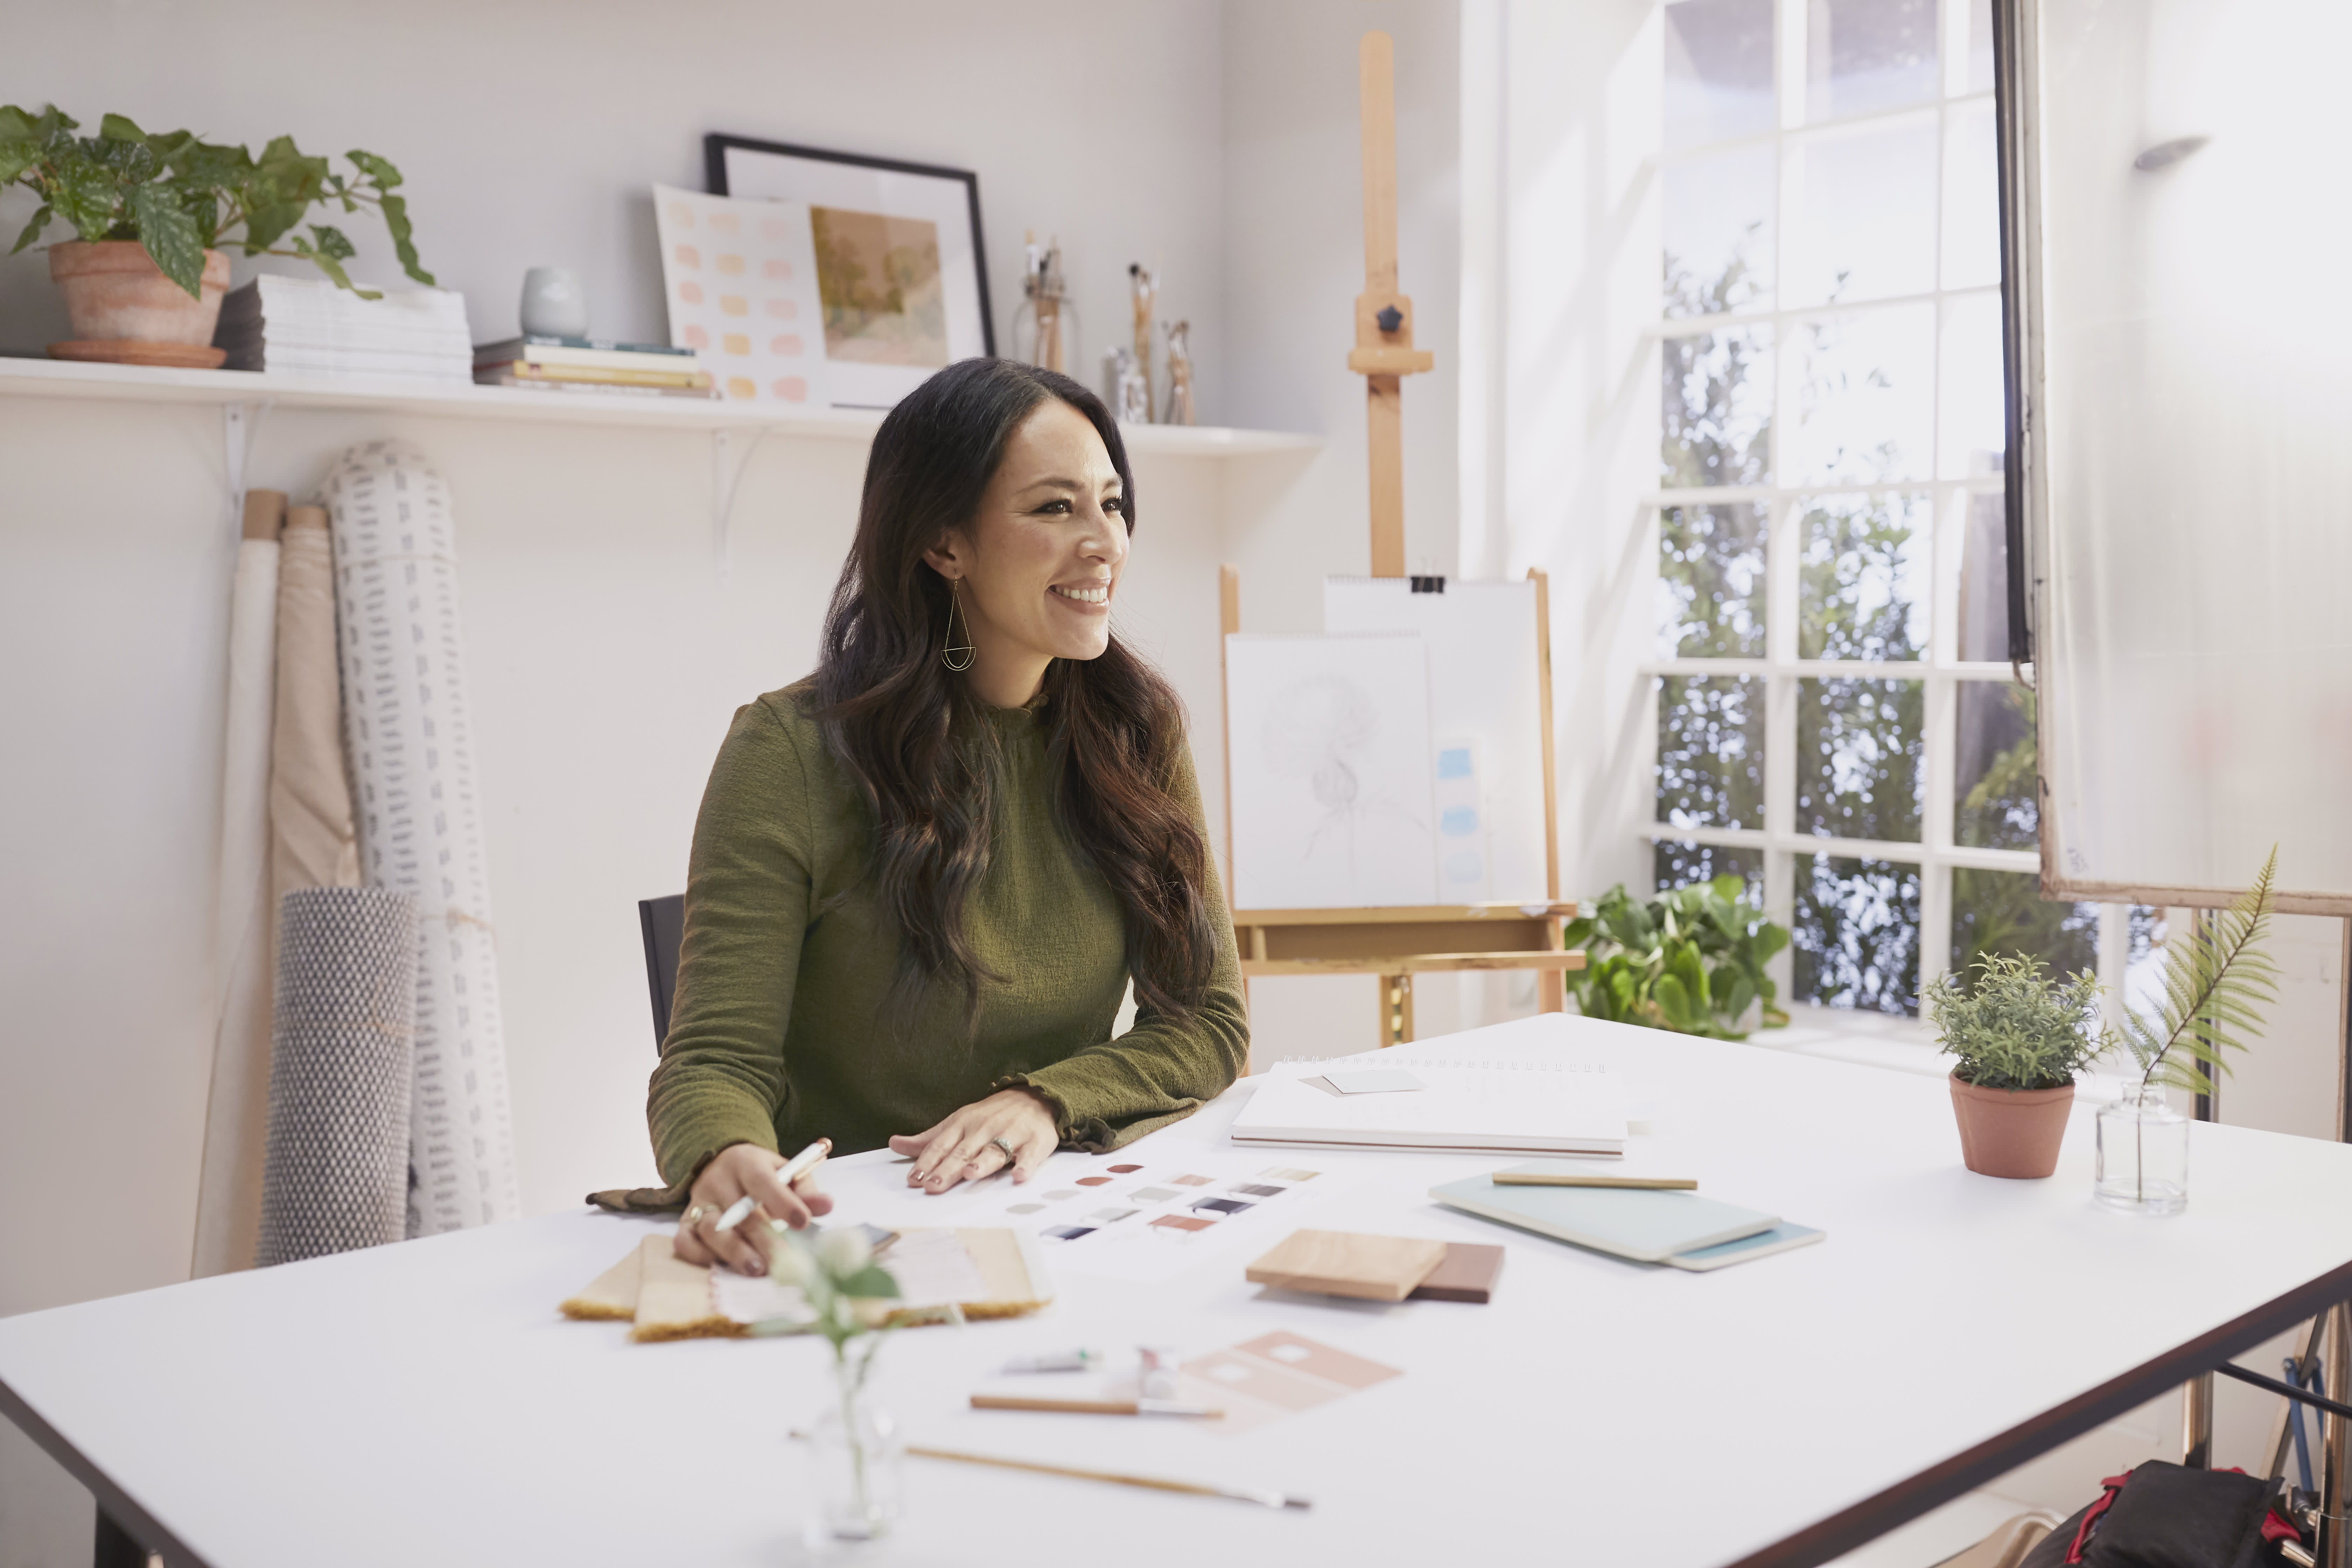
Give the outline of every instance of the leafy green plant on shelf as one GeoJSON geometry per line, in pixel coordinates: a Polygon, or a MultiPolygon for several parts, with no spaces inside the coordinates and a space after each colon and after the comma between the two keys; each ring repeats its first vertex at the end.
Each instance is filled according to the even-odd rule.
{"type": "Polygon", "coordinates": [[[1584,1016],[1720,1039],[1743,1039],[1757,1027],[1783,1027],[1790,1016],[1776,1005],[1777,987],[1764,971],[1767,962],[1789,943],[1789,933],[1748,900],[1742,879],[1727,875],[1636,901],[1621,883],[1597,900],[1592,914],[1570,921],[1564,931],[1565,945],[1587,952],[1587,968],[1564,976],[1584,1016]]]}
{"type": "Polygon", "coordinates": [[[1979,959],[1972,978],[1949,973],[1927,991],[1927,1009],[1938,1034],[1941,1051],[1957,1058],[1955,1072],[1961,1081],[1982,1088],[2030,1091],[2066,1087],[2112,1040],[2097,1023],[2098,984],[2089,973],[2060,978],[2048,974],[2041,960],[2029,955],[1992,953],[1979,959]]]}
{"type": "Polygon", "coordinates": [[[341,265],[356,254],[349,237],[329,224],[309,223],[307,234],[295,232],[316,205],[327,205],[351,215],[371,206],[382,216],[406,275],[427,287],[436,281],[419,264],[397,167],[373,153],[355,149],[344,155],[357,172],[349,177],[333,170],[327,157],[302,155],[290,137],[277,137],[257,159],[244,147],[205,142],[190,131],[149,135],[125,116],[106,114],[96,137],[78,136],[79,122],[51,106],[37,113],[0,106],[0,187],[19,184],[35,191],[42,203],[12,247],[11,255],[34,244],[54,221],[63,220],[82,241],[137,241],[168,279],[197,298],[207,248],[305,258],[338,285],[371,300],[380,296],[354,286],[341,265]]]}

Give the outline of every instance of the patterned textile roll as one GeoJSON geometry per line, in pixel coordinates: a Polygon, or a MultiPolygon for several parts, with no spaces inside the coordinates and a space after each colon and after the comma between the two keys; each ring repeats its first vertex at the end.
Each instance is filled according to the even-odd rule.
{"type": "Polygon", "coordinates": [[[298,889],[281,903],[266,1154],[257,1267],[398,1241],[405,1236],[416,964],[415,903],[405,893],[373,888],[298,889]]]}
{"type": "Polygon", "coordinates": [[[422,1236],[520,1217],[520,1208],[503,1041],[482,800],[476,782],[457,574],[455,519],[446,483],[417,449],[394,440],[352,447],[335,465],[323,487],[332,522],[346,730],[362,876],[369,885],[406,892],[416,900],[418,956],[408,1235],[422,1236]]]}

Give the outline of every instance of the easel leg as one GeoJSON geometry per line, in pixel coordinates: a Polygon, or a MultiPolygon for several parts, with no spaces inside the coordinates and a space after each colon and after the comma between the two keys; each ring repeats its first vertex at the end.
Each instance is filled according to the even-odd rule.
{"type": "Polygon", "coordinates": [[[1384,577],[1406,576],[1402,494],[1401,401],[1400,376],[1377,374],[1367,376],[1370,464],[1370,575],[1384,577]]]}
{"type": "Polygon", "coordinates": [[[1380,1047],[1383,1048],[1410,1042],[1413,1039],[1412,975],[1409,973],[1380,975],[1380,1047]]]}
{"type": "Polygon", "coordinates": [[[1539,973],[1538,982],[1539,1012],[1548,1013],[1560,1013],[1565,1011],[1564,988],[1564,976],[1558,971],[1544,971],[1539,973]]]}

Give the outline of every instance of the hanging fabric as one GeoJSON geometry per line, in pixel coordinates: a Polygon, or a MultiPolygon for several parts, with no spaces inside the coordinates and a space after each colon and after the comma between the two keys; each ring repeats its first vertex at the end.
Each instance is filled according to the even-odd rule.
{"type": "Polygon", "coordinates": [[[268,793],[273,719],[275,623],[281,531],[288,498],[280,491],[247,491],[231,592],[220,838],[214,935],[217,991],[215,1041],[191,1264],[195,1278],[249,1267],[257,1234],[269,1071],[271,901],[268,886],[268,793]]]}
{"type": "Polygon", "coordinates": [[[358,885],[360,880],[352,802],[343,750],[332,553],[325,509],[299,505],[290,509],[281,539],[278,583],[276,686],[268,801],[271,910],[278,910],[286,893],[297,889],[358,885]]]}
{"type": "Polygon", "coordinates": [[[352,448],[336,465],[324,488],[332,527],[349,752],[362,872],[368,885],[406,893],[415,899],[417,967],[407,1234],[424,1236],[517,1217],[520,1211],[503,1044],[480,795],[475,772],[459,616],[453,511],[446,482],[414,447],[385,440],[352,448]]]}

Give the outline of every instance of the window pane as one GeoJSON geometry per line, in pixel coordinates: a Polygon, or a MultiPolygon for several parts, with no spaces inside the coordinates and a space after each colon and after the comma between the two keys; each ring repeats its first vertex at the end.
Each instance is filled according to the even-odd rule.
{"type": "Polygon", "coordinates": [[[1793,994],[1797,1000],[1828,1005],[1916,1016],[1921,881],[1915,865],[1828,856],[1798,856],[1795,864],[1795,897],[1791,936],[1793,994]]]}
{"type": "Polygon", "coordinates": [[[2096,973],[2099,906],[2094,903],[2051,902],[2041,900],[2037,874],[1957,868],[1953,868],[1950,970],[1970,984],[1979,959],[1990,954],[2024,954],[2041,959],[2053,974],[2096,973]]]}
{"type": "Polygon", "coordinates": [[[1937,0],[1810,0],[1807,22],[1807,119],[1815,121],[1931,100],[1937,94],[1937,0]]]}
{"type": "Polygon", "coordinates": [[[1769,307],[1771,301],[1776,158],[1769,143],[1670,163],[1662,176],[1665,314],[1672,319],[1769,307]]]}
{"type": "Polygon", "coordinates": [[[1969,53],[1968,62],[1968,89],[1972,92],[1993,90],[1995,84],[1992,0],[1966,0],[1969,6],[1969,53]]]}
{"type": "Polygon", "coordinates": [[[1999,296],[1989,293],[1947,299],[1944,309],[1939,477],[1956,479],[2001,473],[2006,439],[2002,342],[1999,296]]]}
{"type": "Polygon", "coordinates": [[[1937,124],[1931,114],[1893,124],[1876,123],[1853,131],[1807,138],[1794,145],[1789,160],[1793,231],[1786,294],[1791,307],[1926,293],[1936,288],[1937,124]]]}
{"type": "Polygon", "coordinates": [[[1923,303],[1836,316],[1797,328],[1799,419],[1790,459],[1798,483],[1881,483],[1929,477],[1933,442],[1936,306],[1923,303]]]}
{"type": "Polygon", "coordinates": [[[1771,393],[1770,329],[1762,326],[1664,340],[1662,345],[1662,484],[1668,487],[1761,484],[1769,481],[1771,393]]]}
{"type": "Polygon", "coordinates": [[[1796,831],[1818,836],[1915,843],[1920,839],[1923,809],[1921,757],[1924,683],[1915,680],[1879,680],[1807,678],[1798,681],[1796,831]]]}
{"type": "Polygon", "coordinates": [[[1802,520],[1798,653],[1804,659],[1908,659],[1921,658],[1926,646],[1932,554],[1932,505],[1926,497],[1828,499],[1816,503],[1802,520]]]}
{"type": "Polygon", "coordinates": [[[1948,289],[1997,285],[2000,279],[1997,154],[1994,106],[1990,100],[1956,106],[1948,111],[1945,166],[1941,287],[1948,289]]]}
{"type": "Polygon", "coordinates": [[[2038,847],[2037,760],[2033,692],[2014,683],[1964,681],[1958,685],[1954,841],[1962,847],[2032,850],[2038,847]]]}
{"type": "Polygon", "coordinates": [[[1762,823],[1765,685],[1763,679],[1740,677],[1667,678],[1659,680],[1657,820],[1685,827],[1761,828],[1762,823]]]}
{"type": "Polygon", "coordinates": [[[1773,0],[1678,0],[1664,11],[1664,146],[1670,149],[1768,131],[1773,124],[1773,0]]]}
{"type": "Polygon", "coordinates": [[[1712,506],[1670,507],[1660,512],[1659,651],[1661,658],[1764,657],[1766,510],[1751,503],[1733,503],[1712,506]]]}
{"type": "Polygon", "coordinates": [[[1999,491],[1967,495],[1960,563],[1957,658],[1962,660],[2004,660],[2008,658],[2008,560],[2004,495],[1999,491]]]}
{"type": "Polygon", "coordinates": [[[1746,882],[1749,896],[1760,905],[1763,871],[1762,851],[1673,841],[1660,841],[1654,846],[1654,888],[1660,892],[1709,880],[1723,875],[1738,876],[1746,882]]]}

